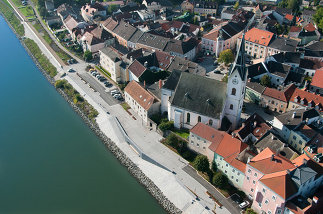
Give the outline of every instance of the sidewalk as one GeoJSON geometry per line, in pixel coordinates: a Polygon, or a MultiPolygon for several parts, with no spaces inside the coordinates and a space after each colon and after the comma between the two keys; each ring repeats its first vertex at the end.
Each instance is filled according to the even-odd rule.
{"type": "MultiPolygon", "coordinates": [[[[140,121],[132,119],[124,109],[119,105],[110,106],[101,98],[99,93],[95,92],[74,73],[67,73],[69,74],[65,77],[73,86],[94,108],[98,110],[99,114],[96,120],[101,130],[119,146],[122,151],[130,157],[140,168],[161,190],[175,205],[185,213],[212,213],[211,211],[214,207],[215,203],[206,193],[207,189],[182,169],[187,165],[187,161],[182,158],[159,142],[162,137],[155,132],[150,131],[141,125],[140,121]],[[157,165],[142,159],[133,151],[125,141],[112,116],[116,116],[119,120],[131,139],[137,143],[144,151],[145,155],[164,167],[158,167],[157,165]],[[195,197],[188,189],[188,188],[196,193],[199,197],[199,201],[195,201],[195,197]],[[170,173],[175,170],[176,174],[170,173]],[[110,112],[110,116],[105,112],[110,112]]],[[[38,38],[37,34],[34,33],[28,24],[24,23],[26,32],[26,36],[36,41],[43,52],[60,71],[62,65],[53,57],[53,53],[48,48],[45,42],[38,38]]],[[[78,63],[78,64],[70,66],[76,70],[85,69],[87,63],[78,63]]],[[[230,213],[223,206],[220,213],[230,213]]],[[[65,66],[64,70],[65,72],[69,69],[65,66]]]]}

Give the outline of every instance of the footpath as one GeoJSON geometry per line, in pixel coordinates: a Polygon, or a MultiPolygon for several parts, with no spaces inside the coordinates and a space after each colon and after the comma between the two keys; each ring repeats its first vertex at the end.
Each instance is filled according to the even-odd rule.
{"type": "MultiPolygon", "coordinates": [[[[102,131],[139,167],[160,189],[163,193],[174,205],[185,213],[213,213],[211,210],[215,205],[214,201],[205,193],[210,190],[204,187],[201,183],[182,169],[189,164],[182,158],[159,142],[161,138],[156,132],[150,131],[141,125],[140,121],[132,119],[120,105],[116,105],[110,106],[102,99],[98,93],[93,91],[90,87],[75,74],[69,74],[65,78],[99,113],[96,121],[102,131]],[[125,137],[116,122],[115,116],[117,117],[123,128],[131,139],[142,149],[145,155],[145,159],[141,158],[129,145],[126,141],[125,137]],[[199,197],[198,201],[192,191],[199,197]],[[173,170],[176,174],[172,174],[173,170]]],[[[25,36],[34,40],[42,51],[59,71],[66,71],[72,67],[77,71],[86,67],[86,63],[81,63],[71,66],[65,66],[62,70],[61,65],[63,65],[61,61],[55,57],[55,53],[29,23],[23,22],[25,29],[25,36]]],[[[224,207],[220,208],[216,207],[216,213],[238,213],[234,210],[229,207],[230,212],[224,207]]],[[[226,198],[220,198],[221,201],[226,198]]],[[[19,14],[19,11],[15,11],[19,14]]]]}

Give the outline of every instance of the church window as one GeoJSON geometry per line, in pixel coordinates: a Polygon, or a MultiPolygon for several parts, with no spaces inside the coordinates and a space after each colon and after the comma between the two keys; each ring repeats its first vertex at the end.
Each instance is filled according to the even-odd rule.
{"type": "Polygon", "coordinates": [[[213,120],[211,118],[209,121],[209,125],[212,126],[213,124],[213,120]]]}
{"type": "Polygon", "coordinates": [[[233,88],[232,89],[231,95],[236,95],[236,90],[237,89],[233,88]]]}
{"type": "Polygon", "coordinates": [[[187,113],[187,123],[190,123],[190,113],[187,113]]]}
{"type": "Polygon", "coordinates": [[[201,122],[201,116],[198,116],[198,122],[201,122]]]}
{"type": "Polygon", "coordinates": [[[233,106],[234,105],[230,104],[230,109],[233,110],[233,106]]]}

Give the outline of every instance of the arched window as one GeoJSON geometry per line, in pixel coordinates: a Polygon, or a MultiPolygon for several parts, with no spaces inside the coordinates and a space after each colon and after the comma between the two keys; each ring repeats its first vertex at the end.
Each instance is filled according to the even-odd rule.
{"type": "Polygon", "coordinates": [[[209,121],[209,125],[212,126],[213,124],[213,120],[211,118],[209,121]]]}
{"type": "Polygon", "coordinates": [[[233,104],[230,104],[230,109],[233,110],[233,104]]]}
{"type": "Polygon", "coordinates": [[[201,116],[198,116],[198,122],[201,122],[201,116]]]}
{"type": "Polygon", "coordinates": [[[187,113],[187,123],[190,123],[190,113],[187,113]]]}
{"type": "Polygon", "coordinates": [[[231,95],[236,95],[236,90],[237,89],[233,88],[232,89],[231,95]]]}

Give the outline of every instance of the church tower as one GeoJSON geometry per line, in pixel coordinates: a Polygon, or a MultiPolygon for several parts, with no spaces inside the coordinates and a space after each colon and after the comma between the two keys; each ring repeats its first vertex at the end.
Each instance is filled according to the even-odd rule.
{"type": "Polygon", "coordinates": [[[223,114],[222,122],[225,116],[231,123],[231,130],[235,130],[238,126],[240,122],[241,113],[245,94],[245,90],[247,78],[247,70],[245,66],[245,37],[244,33],[243,33],[240,45],[234,62],[228,74],[228,78],[226,98],[226,103],[223,110],[223,114]]]}

